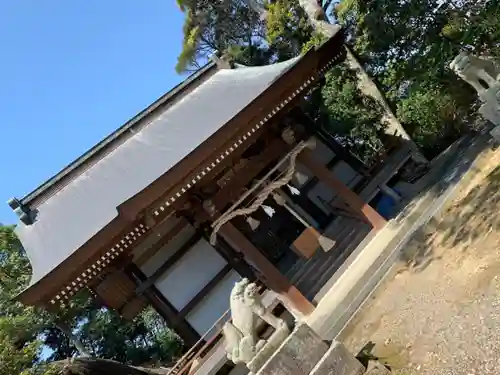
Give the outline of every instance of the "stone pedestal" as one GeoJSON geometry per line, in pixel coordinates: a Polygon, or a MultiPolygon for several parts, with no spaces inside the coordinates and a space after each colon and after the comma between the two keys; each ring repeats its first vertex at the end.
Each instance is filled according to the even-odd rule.
{"type": "Polygon", "coordinates": [[[325,375],[329,374],[342,375],[360,375],[365,373],[365,367],[340,343],[336,342],[330,346],[311,330],[309,326],[305,324],[299,324],[294,330],[265,363],[258,367],[249,362],[248,367],[254,374],[259,375],[325,375]]]}
{"type": "Polygon", "coordinates": [[[310,375],[327,375],[331,374],[346,375],[359,375],[365,373],[365,368],[345,347],[341,342],[334,342],[329,349],[311,372],[310,375]]]}
{"type": "Polygon", "coordinates": [[[491,132],[492,137],[499,141],[500,139],[500,89],[500,81],[495,84],[487,90],[485,92],[481,99],[482,99],[484,103],[479,109],[479,113],[486,119],[492,122],[496,126],[491,132]]]}
{"type": "Polygon", "coordinates": [[[494,140],[498,143],[500,143],[500,82],[486,91],[487,95],[484,96],[485,102],[479,109],[479,113],[486,119],[493,123],[495,126],[490,132],[490,134],[494,140]]]}

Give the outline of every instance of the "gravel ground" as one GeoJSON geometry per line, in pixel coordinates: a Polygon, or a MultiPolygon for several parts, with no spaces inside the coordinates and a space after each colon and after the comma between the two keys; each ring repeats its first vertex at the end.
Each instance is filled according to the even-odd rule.
{"type": "MultiPolygon", "coordinates": [[[[475,187],[462,194],[436,219],[430,222],[408,245],[402,258],[402,264],[396,275],[383,283],[343,333],[341,340],[355,353],[370,341],[374,344],[373,354],[390,365],[396,374],[500,374],[500,214],[500,169],[498,168],[485,179],[475,179],[475,187]]],[[[498,165],[498,160],[494,158],[489,160],[493,168],[498,165]]]]}

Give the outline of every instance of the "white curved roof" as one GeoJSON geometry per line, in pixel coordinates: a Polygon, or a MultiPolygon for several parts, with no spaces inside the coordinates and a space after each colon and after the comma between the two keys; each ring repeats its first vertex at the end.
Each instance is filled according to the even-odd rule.
{"type": "Polygon", "coordinates": [[[217,131],[267,89],[276,79],[297,62],[297,58],[282,63],[261,67],[239,67],[235,69],[220,69],[203,83],[169,107],[161,112],[148,124],[114,150],[95,163],[39,206],[35,222],[31,225],[19,224],[16,230],[32,264],[33,271],[31,285],[39,281],[116,217],[118,206],[146,187],[184,158],[217,131]]]}

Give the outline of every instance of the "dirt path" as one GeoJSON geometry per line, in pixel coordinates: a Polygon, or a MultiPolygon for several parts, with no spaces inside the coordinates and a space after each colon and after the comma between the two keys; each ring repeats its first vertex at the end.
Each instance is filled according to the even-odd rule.
{"type": "Polygon", "coordinates": [[[340,337],[354,353],[371,341],[374,345],[373,354],[391,365],[397,374],[500,374],[500,167],[500,152],[487,151],[475,165],[475,171],[464,183],[459,194],[440,216],[432,221],[408,244],[399,269],[395,276],[385,281],[340,337]]]}

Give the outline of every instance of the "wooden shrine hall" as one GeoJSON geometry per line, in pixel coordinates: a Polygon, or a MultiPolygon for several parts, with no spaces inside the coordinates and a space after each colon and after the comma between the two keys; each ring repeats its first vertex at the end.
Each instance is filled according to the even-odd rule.
{"type": "Polygon", "coordinates": [[[131,319],[148,305],[152,305],[189,346],[199,342],[228,309],[230,291],[235,281],[243,277],[260,280],[265,287],[275,292],[282,304],[297,316],[310,314],[318,300],[318,292],[356,245],[371,231],[381,229],[387,221],[368,204],[376,193],[375,188],[366,193],[373,179],[363,165],[302,111],[302,105],[309,92],[317,86],[326,71],[344,59],[343,36],[340,32],[319,47],[291,60],[260,67],[247,67],[218,60],[202,68],[23,199],[10,199],[9,204],[21,219],[16,231],[31,261],[33,272],[30,286],[19,295],[19,300],[26,304],[52,309],[64,304],[83,288],[89,288],[104,305],[131,319]]]}

